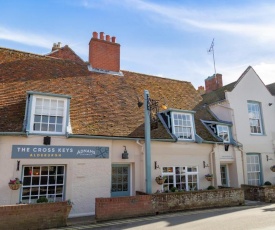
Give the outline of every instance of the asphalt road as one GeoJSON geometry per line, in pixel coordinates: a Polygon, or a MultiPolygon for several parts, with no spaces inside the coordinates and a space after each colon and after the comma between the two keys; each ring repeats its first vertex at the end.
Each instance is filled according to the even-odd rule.
{"type": "Polygon", "coordinates": [[[92,224],[80,225],[63,228],[58,228],[65,230],[86,230],[93,229],[100,230],[104,229],[119,230],[125,229],[134,230],[144,230],[167,229],[180,230],[184,229],[193,230],[254,230],[258,229],[265,230],[275,230],[275,204],[266,204],[259,206],[242,206],[216,209],[181,212],[172,213],[148,217],[135,218],[122,220],[111,221],[92,224]]]}

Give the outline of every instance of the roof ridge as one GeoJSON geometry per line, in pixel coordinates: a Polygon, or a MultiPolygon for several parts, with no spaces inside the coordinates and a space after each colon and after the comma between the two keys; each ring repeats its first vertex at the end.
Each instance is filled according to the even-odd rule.
{"type": "Polygon", "coordinates": [[[164,79],[171,81],[182,82],[193,84],[191,82],[182,80],[174,79],[166,77],[156,76],[158,75],[153,75],[142,73],[132,71],[126,70],[120,70],[123,72],[127,72],[129,73],[142,75],[152,77],[164,79]]]}
{"type": "Polygon", "coordinates": [[[14,52],[22,53],[26,55],[36,56],[44,58],[46,57],[47,58],[51,58],[53,57],[49,57],[41,54],[37,54],[29,52],[18,50],[9,48],[1,47],[0,45],[0,49],[6,50],[14,52]]]}

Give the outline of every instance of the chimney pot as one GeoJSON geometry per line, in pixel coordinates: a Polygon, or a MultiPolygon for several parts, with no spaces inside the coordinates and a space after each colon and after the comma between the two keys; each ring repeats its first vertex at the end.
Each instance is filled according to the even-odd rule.
{"type": "Polygon", "coordinates": [[[100,32],[100,39],[103,40],[104,40],[104,32],[100,32]]]}
{"type": "Polygon", "coordinates": [[[113,43],[117,42],[116,41],[116,37],[114,36],[111,38],[113,43]]]}
{"type": "MultiPolygon", "coordinates": [[[[100,39],[93,39],[94,37],[90,40],[89,45],[89,62],[93,69],[100,69],[108,71],[119,72],[120,70],[120,44],[116,43],[115,42],[115,37],[112,37],[112,42],[110,42],[110,35],[106,35],[106,40],[104,40],[104,33],[100,31],[100,39]]],[[[93,35],[95,34],[94,32],[93,35]]]]}
{"type": "Polygon", "coordinates": [[[214,74],[213,76],[209,77],[206,79],[205,80],[205,89],[206,93],[208,93],[212,91],[217,90],[219,88],[223,87],[222,76],[222,74],[217,73],[216,75],[214,74]]]}
{"type": "Polygon", "coordinates": [[[93,32],[93,38],[99,39],[98,38],[98,33],[97,32],[93,32]]]}
{"type": "Polygon", "coordinates": [[[110,35],[106,35],[106,41],[110,42],[110,35]]]}

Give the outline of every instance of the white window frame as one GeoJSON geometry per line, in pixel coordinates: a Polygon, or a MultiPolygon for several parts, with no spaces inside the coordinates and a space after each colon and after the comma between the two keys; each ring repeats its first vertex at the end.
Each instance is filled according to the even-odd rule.
{"type": "Polygon", "coordinates": [[[195,139],[194,130],[194,117],[192,113],[175,112],[171,112],[172,127],[172,131],[174,135],[178,138],[178,140],[192,141],[195,139]],[[187,120],[179,119],[181,118],[175,119],[175,116],[179,116],[188,118],[187,120]],[[191,137],[192,138],[185,138],[186,133],[187,134],[190,133],[191,137]],[[190,132],[187,131],[187,129],[190,129],[190,132]],[[189,122],[190,122],[190,124],[186,124],[189,122]],[[184,130],[186,131],[188,132],[184,132],[184,130]]]}
{"type": "Polygon", "coordinates": [[[23,203],[36,203],[37,199],[41,197],[46,197],[49,202],[64,201],[65,199],[65,189],[66,169],[65,165],[23,165],[22,183],[23,183],[20,193],[20,201],[23,203]],[[63,168],[62,173],[58,172],[58,167],[63,168]],[[48,169],[47,175],[45,172],[46,166],[48,169]],[[53,170],[55,166],[55,171],[53,170]],[[53,174],[50,173],[53,172],[53,174]]]}
{"type": "Polygon", "coordinates": [[[169,191],[172,187],[176,187],[179,191],[184,191],[199,190],[199,181],[198,166],[169,166],[167,167],[163,167],[162,170],[162,177],[166,178],[165,179],[165,181],[162,187],[164,192],[169,191]]]}
{"type": "MultiPolygon", "coordinates": [[[[68,99],[63,97],[46,96],[42,95],[33,95],[32,104],[31,104],[30,130],[31,133],[38,133],[57,134],[65,134],[67,121],[67,112],[68,108],[67,107],[67,103],[68,99]],[[62,117],[62,127],[61,131],[57,131],[41,130],[34,130],[35,117],[36,109],[36,105],[37,99],[48,100],[50,100],[50,104],[53,102],[51,101],[63,102],[63,108],[62,115],[58,116],[61,117],[62,117]]],[[[47,113],[38,113],[38,115],[43,115],[48,116],[52,115],[48,110],[47,113]]],[[[49,120],[47,124],[56,125],[56,123],[50,123],[49,120]]],[[[58,113],[54,115],[57,117],[58,113]]],[[[52,109],[50,106],[50,110],[52,109]]]]}
{"type": "Polygon", "coordinates": [[[260,159],[260,155],[258,154],[247,154],[246,158],[247,164],[247,172],[248,184],[251,185],[257,185],[255,186],[261,185],[261,170],[260,159]]]}
{"type": "Polygon", "coordinates": [[[217,136],[221,138],[222,139],[224,143],[228,143],[230,142],[230,138],[229,127],[225,125],[217,125],[217,136]],[[225,140],[225,136],[227,133],[227,140],[225,140]]]}
{"type": "Polygon", "coordinates": [[[248,107],[248,113],[250,129],[250,133],[256,135],[262,135],[264,134],[263,129],[262,114],[261,107],[259,102],[256,102],[248,101],[247,105],[248,107]],[[255,125],[256,124],[258,125],[255,125]]]}

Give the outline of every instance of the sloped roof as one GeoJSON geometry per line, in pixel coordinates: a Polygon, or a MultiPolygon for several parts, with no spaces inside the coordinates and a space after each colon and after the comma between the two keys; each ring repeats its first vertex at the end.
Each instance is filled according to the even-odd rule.
{"type": "MultiPolygon", "coordinates": [[[[143,95],[146,88],[150,93],[150,98],[158,100],[164,98],[169,107],[184,110],[193,110],[199,103],[202,99],[190,82],[174,80],[148,75],[126,71],[122,71],[124,76],[117,76],[108,74],[96,73],[88,71],[86,64],[73,61],[60,59],[0,48],[0,79],[1,85],[0,96],[0,112],[1,116],[0,123],[0,132],[21,132],[23,128],[23,124],[26,104],[26,91],[34,91],[46,93],[69,95],[71,97],[70,110],[70,118],[72,129],[74,134],[120,137],[144,137],[144,108],[137,106],[138,101],[144,101],[143,95]]],[[[215,120],[214,117],[198,109],[196,116],[196,125],[197,133],[208,140],[213,140],[201,123],[198,119],[205,119],[215,120]]],[[[152,130],[151,134],[152,138],[161,139],[173,139],[159,121],[157,129],[152,130]]]]}
{"type": "Polygon", "coordinates": [[[266,85],[267,88],[272,95],[275,95],[275,83],[271,83],[273,84],[266,85]]]}
{"type": "Polygon", "coordinates": [[[47,56],[54,57],[67,60],[71,60],[81,64],[84,64],[84,61],[71,49],[68,45],[64,45],[66,46],[57,49],[53,51],[48,54],[44,55],[47,56]]]}

